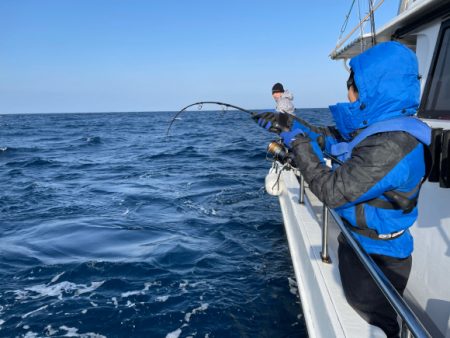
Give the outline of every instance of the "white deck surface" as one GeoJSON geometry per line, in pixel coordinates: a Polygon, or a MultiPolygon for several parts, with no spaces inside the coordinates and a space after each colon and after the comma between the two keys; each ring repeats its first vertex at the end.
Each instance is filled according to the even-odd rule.
{"type": "Polygon", "coordinates": [[[322,262],[320,254],[321,250],[321,228],[322,204],[307,188],[306,191],[311,202],[303,205],[299,204],[299,185],[295,176],[292,171],[283,171],[281,179],[283,192],[279,197],[292,260],[299,288],[302,306],[310,338],[311,337],[386,337],[380,328],[367,324],[347,303],[342,288],[338,269],[337,246],[337,236],[339,232],[337,225],[330,221],[329,244],[329,252],[332,263],[328,264],[322,262]]]}

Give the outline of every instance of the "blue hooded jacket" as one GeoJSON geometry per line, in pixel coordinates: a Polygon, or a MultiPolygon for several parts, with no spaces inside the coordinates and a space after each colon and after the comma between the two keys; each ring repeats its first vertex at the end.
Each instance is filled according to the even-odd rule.
{"type": "Polygon", "coordinates": [[[424,145],[410,133],[401,131],[393,131],[383,132],[369,136],[353,148],[351,155],[343,165],[332,170],[323,164],[313,143],[322,135],[326,143],[321,147],[327,150],[342,140],[351,141],[362,129],[379,122],[415,115],[419,104],[420,90],[417,58],[411,50],[397,42],[388,42],[380,44],[353,58],[350,63],[359,95],[358,101],[351,103],[340,103],[330,108],[336,123],[337,134],[332,128],[315,128],[308,125],[294,124],[293,128],[301,130],[311,137],[297,137],[291,146],[295,156],[295,161],[313,193],[328,206],[334,208],[352,227],[361,228],[361,224],[383,235],[404,231],[401,236],[388,240],[373,239],[355,232],[356,238],[368,253],[403,258],[408,257],[413,249],[413,239],[407,229],[414,223],[417,217],[417,207],[408,213],[398,210],[381,207],[371,203],[374,199],[388,201],[383,193],[394,190],[413,198],[418,195],[418,188],[425,173],[424,145]]]}
{"type": "Polygon", "coordinates": [[[414,53],[408,48],[397,42],[384,42],[355,57],[350,61],[350,66],[354,72],[354,78],[359,94],[359,99],[352,103],[338,103],[330,108],[336,123],[337,128],[344,139],[348,140],[352,138],[352,134],[359,129],[364,128],[376,122],[402,116],[410,116],[415,114],[419,106],[420,88],[417,59],[414,53]]]}

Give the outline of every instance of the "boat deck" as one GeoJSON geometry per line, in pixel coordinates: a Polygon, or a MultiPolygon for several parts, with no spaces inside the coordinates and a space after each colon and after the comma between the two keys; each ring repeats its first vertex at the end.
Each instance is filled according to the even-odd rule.
{"type": "Polygon", "coordinates": [[[368,324],[348,305],[343,292],[338,267],[337,249],[338,245],[337,238],[339,232],[338,227],[330,217],[329,224],[329,255],[331,259],[331,264],[323,263],[321,257],[322,233],[321,229],[323,204],[306,188],[305,204],[299,204],[299,185],[296,177],[292,171],[284,171],[281,178],[282,192],[279,198],[291,255],[299,289],[304,314],[310,337],[385,337],[383,331],[377,327],[368,324]]]}

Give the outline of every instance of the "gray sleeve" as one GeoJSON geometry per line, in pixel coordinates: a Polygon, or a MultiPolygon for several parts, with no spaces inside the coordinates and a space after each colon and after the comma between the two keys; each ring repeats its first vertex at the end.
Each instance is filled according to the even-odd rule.
{"type": "Polygon", "coordinates": [[[300,138],[293,142],[293,149],[297,166],[304,176],[311,190],[319,199],[332,208],[341,207],[356,200],[367,192],[384,178],[402,159],[418,145],[418,141],[410,135],[402,132],[390,132],[371,136],[355,148],[351,158],[334,171],[323,164],[319,159],[307,138],[300,138]]]}

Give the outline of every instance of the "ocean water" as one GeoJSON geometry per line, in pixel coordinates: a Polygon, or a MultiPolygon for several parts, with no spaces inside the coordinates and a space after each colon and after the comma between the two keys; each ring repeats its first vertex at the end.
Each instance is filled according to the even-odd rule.
{"type": "MultiPolygon", "coordinates": [[[[271,164],[266,159],[266,146],[275,136],[258,127],[247,114],[239,112],[185,112],[174,124],[169,137],[164,136],[173,112],[145,113],[0,115],[0,269],[0,337],[307,337],[306,330],[277,198],[267,195],[264,190],[264,177],[271,164]]],[[[329,121],[328,109],[301,110],[299,114],[313,121],[329,121]]]]}

